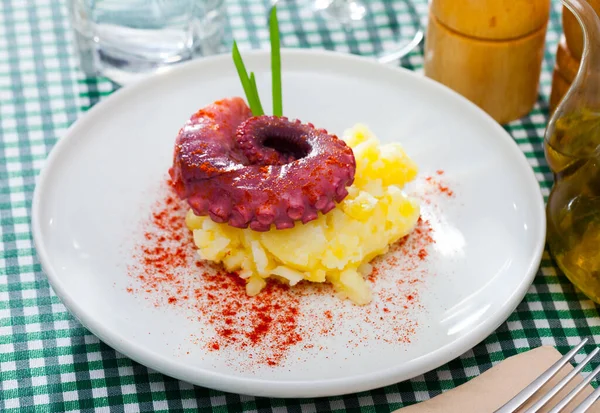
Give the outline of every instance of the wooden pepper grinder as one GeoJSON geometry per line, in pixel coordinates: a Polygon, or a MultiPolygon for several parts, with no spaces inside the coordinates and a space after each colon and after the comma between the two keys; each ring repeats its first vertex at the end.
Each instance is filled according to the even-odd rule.
{"type": "Polygon", "coordinates": [[[479,106],[500,123],[506,123],[524,116],[531,110],[536,101],[544,49],[545,38],[550,9],[550,0],[432,0],[425,46],[425,75],[453,89],[479,106]]]}
{"type": "MultiPolygon", "coordinates": [[[[580,61],[583,53],[583,33],[580,24],[572,13],[565,7],[563,7],[562,16],[563,31],[566,39],[566,43],[572,56],[578,61],[580,61]]],[[[599,15],[600,15],[600,0],[586,0],[599,15]]]]}

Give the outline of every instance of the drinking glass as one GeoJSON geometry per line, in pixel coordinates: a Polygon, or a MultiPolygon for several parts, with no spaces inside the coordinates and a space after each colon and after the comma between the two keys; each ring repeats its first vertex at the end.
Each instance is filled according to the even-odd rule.
{"type": "Polygon", "coordinates": [[[341,33],[347,41],[351,53],[367,55],[374,55],[381,63],[388,63],[399,59],[417,47],[424,37],[419,15],[416,10],[414,4],[409,0],[271,0],[281,13],[295,16],[304,22],[316,22],[317,30],[320,34],[328,32],[327,36],[332,37],[341,33]]]}
{"type": "Polygon", "coordinates": [[[314,0],[313,6],[315,10],[318,10],[327,13],[329,16],[342,22],[359,21],[365,18],[367,11],[364,1],[354,0],[314,0]]]}
{"type": "Polygon", "coordinates": [[[82,68],[87,75],[103,75],[119,84],[126,84],[143,76],[163,70],[174,64],[188,60],[197,55],[209,55],[222,52],[225,22],[224,0],[68,0],[71,23],[74,29],[75,43],[82,68]]]}

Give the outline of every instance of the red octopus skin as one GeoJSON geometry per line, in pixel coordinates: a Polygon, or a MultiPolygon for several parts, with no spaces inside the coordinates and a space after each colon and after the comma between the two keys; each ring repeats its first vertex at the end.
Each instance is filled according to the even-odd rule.
{"type": "Polygon", "coordinates": [[[239,228],[250,228],[256,231],[268,231],[273,223],[277,229],[291,228],[297,220],[306,223],[317,218],[319,211],[324,214],[333,209],[336,202],[341,202],[348,194],[346,187],[353,183],[356,165],[352,150],[343,141],[321,129],[317,130],[313,125],[267,116],[253,117],[250,110],[241,98],[236,97],[215,102],[196,112],[179,132],[176,141],[172,166],[169,171],[176,191],[181,199],[186,199],[195,214],[199,216],[209,215],[213,221],[239,228]],[[297,147],[305,149],[301,156],[281,152],[263,145],[265,139],[280,139],[276,136],[268,137],[269,131],[277,131],[285,135],[281,139],[288,139],[285,131],[292,131],[297,147]]]}

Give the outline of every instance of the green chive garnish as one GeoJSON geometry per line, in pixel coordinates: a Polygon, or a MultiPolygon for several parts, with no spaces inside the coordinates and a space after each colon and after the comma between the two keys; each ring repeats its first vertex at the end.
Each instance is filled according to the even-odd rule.
{"type": "Polygon", "coordinates": [[[258,92],[257,94],[255,83],[253,88],[252,82],[248,75],[246,68],[240,53],[236,42],[234,40],[233,45],[232,56],[241,82],[250,108],[254,116],[260,116],[264,114],[262,107],[258,98],[258,92]]]}
{"type": "MultiPolygon", "coordinates": [[[[270,14],[270,24],[271,58],[272,80],[273,108],[273,115],[279,117],[283,116],[282,103],[281,61],[280,54],[280,37],[276,9],[276,7],[273,7],[270,14]]],[[[264,112],[258,92],[255,77],[252,71],[249,76],[235,40],[233,43],[232,56],[250,108],[254,116],[262,116],[264,112]]]]}
{"type": "Polygon", "coordinates": [[[250,72],[250,82],[254,96],[254,100],[257,107],[257,112],[259,112],[259,114],[257,114],[253,111],[254,116],[259,116],[264,114],[264,112],[260,99],[257,88],[254,72],[250,72]]]}
{"type": "Polygon", "coordinates": [[[281,72],[280,43],[280,36],[276,9],[275,5],[270,12],[270,31],[271,53],[272,86],[273,108],[273,114],[276,116],[282,116],[283,112],[282,107],[282,95],[281,72]]]}

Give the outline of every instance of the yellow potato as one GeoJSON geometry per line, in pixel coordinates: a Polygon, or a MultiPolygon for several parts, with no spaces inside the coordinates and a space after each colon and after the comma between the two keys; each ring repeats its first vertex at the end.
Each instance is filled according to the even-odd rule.
{"type": "Polygon", "coordinates": [[[417,166],[407,155],[401,145],[396,143],[381,146],[379,140],[363,125],[357,125],[345,133],[344,139],[353,149],[357,165],[355,182],[349,189],[349,195],[333,210],[304,225],[297,223],[294,228],[261,233],[246,229],[240,229],[213,222],[209,217],[198,217],[190,210],[186,218],[186,225],[194,233],[194,241],[202,258],[223,264],[228,271],[238,271],[241,277],[247,280],[246,288],[248,295],[257,295],[266,285],[265,278],[273,277],[292,286],[303,280],[310,282],[330,282],[341,296],[361,305],[369,303],[372,299],[370,287],[363,277],[369,261],[388,250],[389,245],[410,233],[415,227],[420,214],[418,200],[406,196],[401,189],[417,176],[417,166]]]}

